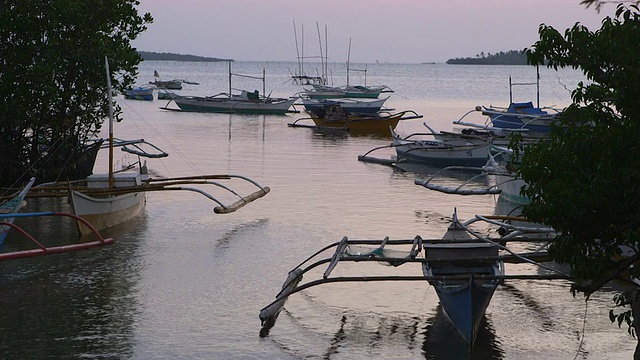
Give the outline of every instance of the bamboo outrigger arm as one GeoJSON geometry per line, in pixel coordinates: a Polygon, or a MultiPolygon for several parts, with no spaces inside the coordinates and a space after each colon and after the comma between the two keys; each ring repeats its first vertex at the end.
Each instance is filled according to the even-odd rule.
{"type": "Polygon", "coordinates": [[[499,216],[476,216],[460,225],[474,237],[474,241],[493,244],[506,251],[506,254],[483,256],[475,258],[461,257],[430,258],[418,257],[424,244],[456,242],[456,239],[423,239],[419,236],[409,240],[389,240],[388,236],[381,240],[350,240],[346,237],[326,246],[310,256],[288,273],[287,277],[275,299],[260,311],[261,326],[260,337],[268,335],[289,296],[306,289],[327,283],[348,282],[414,281],[468,280],[468,275],[401,276],[360,276],[330,277],[331,272],[339,262],[364,262],[368,261],[383,262],[396,266],[403,264],[416,263],[421,265],[454,263],[459,264],[483,262],[487,263],[500,262],[534,264],[552,272],[547,274],[481,275],[474,275],[474,279],[498,279],[502,280],[535,279],[541,280],[570,279],[569,275],[547,267],[539,262],[551,261],[547,251],[541,248],[533,252],[516,253],[505,246],[509,242],[539,242],[544,239],[537,237],[522,237],[530,233],[552,234],[552,229],[539,227],[525,227],[511,224],[512,221],[526,221],[524,217],[499,216]],[[472,224],[479,221],[488,222],[503,229],[499,238],[492,238],[479,234],[468,227],[472,224]],[[321,278],[302,283],[303,276],[311,270],[325,264],[329,264],[321,278]],[[402,252],[403,256],[385,256],[389,254],[399,254],[398,250],[386,250],[384,247],[413,245],[408,253],[404,247],[402,252]],[[312,263],[306,264],[331,248],[336,248],[331,257],[319,259],[312,263]],[[352,245],[375,245],[372,251],[359,251],[360,247],[352,245]]]}
{"type": "Polygon", "coordinates": [[[58,212],[31,212],[29,213],[22,213],[0,214],[0,226],[12,227],[11,228],[24,236],[37,247],[32,249],[0,253],[0,261],[39,256],[45,255],[56,254],[79,251],[102,246],[111,245],[115,242],[113,238],[103,238],[99,233],[89,222],[82,218],[73,214],[58,212]],[[46,217],[48,216],[68,217],[81,222],[90,229],[97,240],[72,244],[56,246],[46,246],[41,243],[25,230],[19,226],[7,221],[2,220],[7,218],[32,217],[46,217]]]}

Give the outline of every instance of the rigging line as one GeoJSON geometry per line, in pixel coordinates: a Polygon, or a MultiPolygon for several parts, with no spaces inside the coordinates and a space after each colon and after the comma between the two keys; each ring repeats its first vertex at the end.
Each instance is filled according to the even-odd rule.
{"type": "Polygon", "coordinates": [[[569,275],[545,265],[535,261],[527,258],[519,254],[505,246],[504,246],[485,237],[481,234],[473,230],[461,223],[460,225],[468,232],[479,239],[489,243],[498,247],[501,249],[506,251],[517,258],[522,260],[526,262],[540,267],[550,271],[568,277],[566,278],[571,278],[569,275]]]}
{"type": "MultiPolygon", "coordinates": [[[[147,120],[128,104],[126,104],[128,110],[129,110],[138,117],[141,121],[145,123],[149,129],[165,141],[172,150],[172,153],[175,153],[188,164],[196,171],[200,174],[204,174],[205,173],[182,152],[164,135],[160,132],[153,126],[147,120]]],[[[130,118],[138,130],[141,135],[144,133],[142,131],[131,115],[130,118]]],[[[173,176],[170,170],[166,166],[165,162],[161,161],[165,169],[170,176],[173,176]]]]}
{"type": "MultiPolygon", "coordinates": [[[[53,155],[58,153],[65,141],[71,137],[71,130],[75,127],[76,123],[73,123],[66,128],[62,133],[66,136],[56,138],[49,150],[49,155],[50,156],[46,157],[41,154],[39,158],[29,166],[26,170],[33,170],[37,166],[44,166],[51,160],[53,155]]],[[[13,184],[0,195],[6,196],[10,190],[18,185],[16,180],[13,184]]],[[[62,169],[66,168],[66,165],[71,161],[71,157],[66,159],[66,160],[62,169]]],[[[55,181],[57,181],[62,173],[61,171],[55,181]]],[[[88,110],[84,112],[88,114],[88,110]]]]}
{"type": "Polygon", "coordinates": [[[587,314],[588,303],[589,299],[585,299],[585,307],[583,319],[583,323],[581,337],[577,352],[574,358],[574,360],[576,360],[582,351],[583,344],[584,342],[584,338],[586,330],[587,314]]]}

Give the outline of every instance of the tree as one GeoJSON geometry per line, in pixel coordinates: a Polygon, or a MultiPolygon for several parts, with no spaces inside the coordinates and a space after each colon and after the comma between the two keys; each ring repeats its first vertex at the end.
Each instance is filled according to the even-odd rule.
{"type": "MultiPolygon", "coordinates": [[[[640,277],[640,266],[632,266],[640,257],[640,141],[640,50],[640,12],[637,6],[619,4],[614,18],[605,18],[597,31],[592,32],[578,23],[562,35],[552,27],[542,24],[539,29],[540,39],[529,49],[525,49],[530,64],[544,64],[553,68],[571,67],[583,71],[588,81],[579,83],[572,95],[573,103],[561,115],[562,126],[553,127],[549,140],[530,146],[523,155],[519,174],[529,185],[523,192],[533,200],[524,210],[525,216],[552,226],[560,233],[549,250],[556,262],[570,265],[573,280],[572,292],[583,292],[587,297],[607,282],[625,272],[640,277]]],[[[610,313],[612,321],[627,322],[631,333],[640,334],[640,302],[637,291],[615,295],[616,305],[631,305],[631,309],[610,313]]],[[[636,350],[635,358],[640,358],[640,343],[636,350]]]]}
{"type": "Polygon", "coordinates": [[[5,0],[0,10],[0,91],[4,96],[0,108],[0,185],[12,185],[25,176],[39,175],[39,168],[50,162],[69,159],[75,150],[98,132],[107,115],[108,103],[104,65],[105,56],[109,57],[111,72],[119,75],[112,78],[114,89],[120,90],[134,83],[141,57],[130,44],[153,20],[150,14],[138,15],[136,8],[140,1],[134,0],[5,0]]]}

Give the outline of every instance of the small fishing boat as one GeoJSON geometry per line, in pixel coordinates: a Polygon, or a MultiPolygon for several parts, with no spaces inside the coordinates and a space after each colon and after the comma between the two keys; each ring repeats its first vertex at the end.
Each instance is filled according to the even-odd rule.
{"type": "Polygon", "coordinates": [[[534,133],[548,133],[552,124],[559,123],[561,111],[550,107],[546,108],[540,107],[539,84],[539,68],[536,66],[537,74],[536,83],[513,83],[511,77],[509,77],[509,106],[506,108],[492,107],[482,107],[482,114],[487,116],[494,127],[508,129],[527,130],[534,133]],[[525,102],[514,102],[512,88],[515,86],[530,86],[536,84],[537,102],[535,107],[531,101],[525,102]]]}
{"type": "MultiPolygon", "coordinates": [[[[264,68],[261,77],[233,73],[231,70],[231,62],[229,62],[229,88],[227,93],[221,93],[211,96],[180,96],[176,94],[171,94],[171,99],[178,107],[181,111],[196,112],[228,113],[233,114],[252,114],[283,115],[292,111],[290,110],[299,97],[281,98],[276,98],[269,96],[264,96],[266,89],[266,77],[264,68]],[[257,90],[251,92],[244,90],[240,90],[240,93],[233,93],[232,82],[232,76],[262,80],[262,94],[257,90]]],[[[162,109],[171,110],[168,106],[171,101],[162,109]]]]}
{"type": "Polygon", "coordinates": [[[244,90],[239,94],[221,93],[216,95],[204,97],[196,96],[187,96],[173,95],[171,100],[183,111],[194,112],[228,113],[237,114],[260,114],[283,115],[289,112],[297,98],[275,98],[265,97],[256,92],[248,92],[244,90]]]}
{"type": "Polygon", "coordinates": [[[149,84],[154,86],[158,89],[175,90],[180,90],[183,88],[182,84],[184,83],[194,85],[199,85],[199,83],[182,79],[162,80],[161,81],[160,76],[156,69],[154,72],[154,81],[150,81],[149,84]]]}
{"type": "Polygon", "coordinates": [[[411,134],[405,137],[401,136],[392,130],[393,146],[397,154],[397,161],[404,159],[429,165],[442,167],[451,166],[481,166],[486,163],[488,155],[488,149],[490,142],[485,139],[477,137],[468,138],[462,137],[445,138],[441,137],[431,140],[414,138],[415,134],[411,134]]]}
{"type": "Polygon", "coordinates": [[[494,127],[510,129],[525,129],[539,133],[546,133],[550,131],[551,124],[559,122],[561,112],[557,111],[551,113],[542,108],[534,106],[530,100],[529,102],[521,102],[511,103],[507,109],[492,107],[483,107],[482,114],[488,116],[494,127]]]}
{"type": "Polygon", "coordinates": [[[459,221],[454,211],[452,223],[443,237],[443,243],[433,243],[425,244],[425,254],[426,260],[423,264],[423,272],[426,278],[434,279],[428,282],[435,288],[444,312],[465,341],[470,344],[474,342],[480,322],[483,317],[495,290],[504,276],[504,263],[498,259],[499,248],[497,244],[483,242],[479,243],[474,241],[466,228],[459,221]],[[439,262],[438,259],[449,259],[449,262],[439,262]]]}
{"type": "Polygon", "coordinates": [[[401,136],[392,129],[389,129],[393,140],[391,144],[374,148],[364,154],[357,157],[359,161],[391,165],[396,165],[402,163],[410,163],[421,164],[439,168],[453,166],[479,167],[485,164],[488,156],[487,152],[492,140],[492,135],[485,135],[444,132],[437,132],[425,125],[431,132],[419,132],[401,136]],[[384,148],[393,148],[397,155],[391,159],[382,159],[369,155],[384,148]]]}
{"type": "Polygon", "coordinates": [[[552,229],[534,224],[527,224],[526,219],[520,217],[491,215],[487,216],[478,215],[464,222],[459,220],[455,209],[450,225],[444,235],[438,239],[424,239],[419,236],[409,239],[392,240],[388,237],[378,240],[343,239],[328,245],[316,252],[290,271],[274,301],[261,309],[259,316],[261,323],[260,337],[268,336],[287,300],[291,295],[319,285],[341,282],[357,282],[426,281],[435,288],[441,305],[448,318],[471,349],[473,345],[479,322],[483,317],[495,291],[502,282],[521,279],[536,280],[567,279],[569,275],[540,263],[549,259],[547,248],[556,232],[552,229]],[[346,271],[366,262],[376,262],[388,266],[384,268],[421,266],[422,276],[397,275],[331,276],[333,270],[342,263],[350,263],[341,270],[346,271]],[[505,262],[516,264],[536,265],[550,272],[546,274],[517,272],[513,274],[505,274],[505,262]],[[519,247],[528,242],[535,242],[540,245],[534,252],[517,252],[510,249],[509,244],[519,247]],[[312,276],[321,274],[320,278],[303,280],[305,276],[312,276]],[[319,266],[327,266],[324,271],[317,272],[319,266]],[[495,232],[498,236],[485,235],[495,232]]]}
{"type": "Polygon", "coordinates": [[[317,84],[312,84],[312,88],[305,88],[305,94],[312,99],[329,99],[350,98],[363,99],[377,99],[383,93],[387,93],[394,92],[389,87],[384,85],[376,86],[353,85],[337,86],[332,86],[317,84]]]}
{"type": "Polygon", "coordinates": [[[126,90],[124,94],[125,99],[140,100],[150,101],[154,99],[154,87],[152,86],[142,85],[144,86],[139,86],[131,88],[126,90]]]}
{"type": "Polygon", "coordinates": [[[330,108],[334,105],[340,105],[343,109],[349,113],[378,113],[388,98],[388,97],[379,99],[369,100],[350,99],[346,98],[342,99],[307,99],[303,98],[302,101],[306,111],[313,114],[318,117],[322,117],[326,114],[326,110],[330,108]]]}
{"type": "Polygon", "coordinates": [[[396,113],[385,112],[371,113],[348,113],[340,104],[335,104],[330,106],[325,112],[324,116],[319,116],[314,113],[309,113],[311,117],[298,119],[294,122],[287,125],[291,127],[304,127],[320,129],[334,129],[343,130],[353,134],[374,134],[382,136],[389,136],[389,128],[394,129],[401,120],[405,120],[423,118],[412,110],[408,110],[396,113]],[[310,125],[304,124],[305,120],[312,120],[315,125],[310,125]]]}

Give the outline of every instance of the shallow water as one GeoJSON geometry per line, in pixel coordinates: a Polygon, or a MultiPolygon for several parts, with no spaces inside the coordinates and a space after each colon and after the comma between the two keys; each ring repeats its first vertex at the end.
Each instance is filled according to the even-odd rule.
{"type": "MultiPolygon", "coordinates": [[[[380,165],[359,162],[356,157],[377,146],[387,145],[391,139],[320,132],[286,125],[304,115],[269,116],[181,113],[159,109],[166,101],[141,102],[119,98],[124,120],[116,125],[117,138],[145,138],[171,154],[168,158],[149,160],[149,169],[157,175],[171,177],[200,174],[240,174],[271,188],[271,193],[230,215],[213,214],[214,203],[192,192],[149,193],[145,211],[130,221],[105,233],[118,241],[114,246],[91,251],[0,263],[0,358],[265,359],[409,359],[446,359],[467,357],[441,311],[434,291],[426,282],[333,284],[305,290],[291,298],[267,338],[259,338],[259,310],[274,299],[288,272],[318,249],[347,235],[351,239],[434,237],[443,235],[455,207],[463,220],[476,214],[509,213],[511,207],[493,196],[457,196],[441,194],[413,184],[415,179],[427,176],[434,169],[415,169],[405,172],[380,165]]],[[[513,281],[497,288],[474,350],[475,359],[569,359],[630,358],[636,341],[607,319],[613,293],[605,288],[586,304],[581,297],[573,298],[565,281],[513,281]]],[[[369,64],[367,84],[386,84],[396,91],[386,104],[398,110],[412,109],[426,117],[400,123],[399,132],[421,131],[423,120],[440,130],[452,130],[452,122],[477,105],[508,105],[508,76],[519,82],[535,80],[535,69],[526,67],[369,64]]],[[[181,78],[199,82],[200,86],[186,85],[181,94],[210,95],[228,90],[227,64],[144,62],[140,69],[140,83],[151,81],[155,69],[166,79],[181,78]]],[[[241,63],[233,63],[233,72],[258,76],[266,67],[267,89],[274,96],[290,96],[302,88],[286,82],[294,63],[241,63]]],[[[541,70],[541,104],[563,106],[571,99],[565,88],[581,79],[578,73],[541,70]]],[[[62,242],[76,234],[72,223],[27,223],[49,241],[62,242]]],[[[359,264],[357,268],[340,264],[334,274],[382,273],[391,269],[375,264],[359,264]]],[[[30,200],[29,210],[70,209],[63,200],[30,200]]],[[[535,88],[514,92],[514,100],[535,100],[535,88]]],[[[233,88],[262,89],[254,80],[239,79],[233,88]]],[[[420,268],[393,268],[396,274],[420,275],[420,268]]],[[[7,250],[20,246],[12,233],[3,246],[7,250]]],[[[106,167],[106,154],[100,154],[95,172],[106,167]]],[[[536,273],[535,267],[525,267],[513,271],[536,273]]]]}

